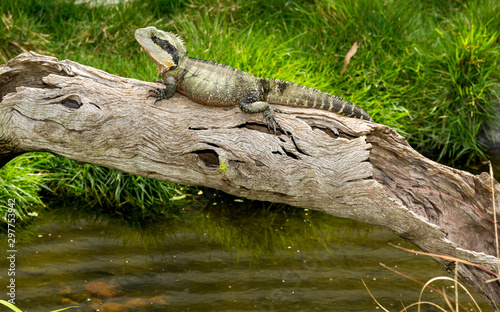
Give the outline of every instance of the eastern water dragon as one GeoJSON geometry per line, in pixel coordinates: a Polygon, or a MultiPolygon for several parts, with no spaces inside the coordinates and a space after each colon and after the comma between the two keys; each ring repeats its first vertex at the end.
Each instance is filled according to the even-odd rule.
{"type": "Polygon", "coordinates": [[[283,133],[288,134],[280,125],[275,118],[275,112],[282,113],[281,111],[271,106],[270,104],[316,108],[334,112],[350,117],[373,121],[371,117],[361,108],[352,103],[337,96],[322,92],[318,90],[289,82],[274,79],[260,78],[226,65],[209,61],[188,57],[184,43],[178,36],[170,32],[166,32],[152,26],[135,30],[135,37],[150,57],[158,66],[158,72],[163,78],[166,89],[151,90],[150,96],[154,96],[158,100],[171,98],[177,91],[193,101],[201,104],[215,106],[231,106],[238,105],[244,113],[263,113],[268,127],[273,129],[275,134],[277,125],[283,133]]]}

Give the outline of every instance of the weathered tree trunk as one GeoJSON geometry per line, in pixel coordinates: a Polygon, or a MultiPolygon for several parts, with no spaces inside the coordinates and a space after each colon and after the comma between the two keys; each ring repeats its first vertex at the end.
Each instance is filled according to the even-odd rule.
{"type": "MultiPolygon", "coordinates": [[[[243,114],[238,107],[222,108],[199,105],[177,94],[173,98],[155,103],[153,98],[148,98],[148,89],[159,88],[159,84],[118,77],[90,67],[33,53],[24,53],[0,68],[0,161],[5,162],[19,154],[32,151],[45,151],[77,161],[103,166],[138,175],[182,184],[203,185],[245,198],[282,203],[321,211],[335,216],[381,226],[412,242],[427,252],[460,258],[472,262],[492,271],[498,271],[495,244],[491,182],[488,174],[475,175],[438,164],[425,158],[410,147],[404,138],[386,126],[339,116],[329,112],[303,108],[279,107],[290,114],[278,114],[279,122],[292,133],[293,138],[268,133],[261,114],[243,114]]],[[[460,279],[492,303],[500,304],[500,282],[484,283],[495,276],[472,266],[457,264],[460,279]]],[[[435,258],[445,270],[452,270],[455,262],[435,258]]],[[[497,193],[500,188],[495,180],[494,187],[497,193]]],[[[500,204],[498,195],[495,200],[497,208],[500,204]]]]}

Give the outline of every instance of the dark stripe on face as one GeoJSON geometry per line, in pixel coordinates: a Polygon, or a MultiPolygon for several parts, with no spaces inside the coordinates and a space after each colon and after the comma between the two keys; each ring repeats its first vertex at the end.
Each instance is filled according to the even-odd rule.
{"type": "Polygon", "coordinates": [[[174,47],[171,43],[166,40],[161,39],[155,36],[156,35],[151,35],[151,40],[161,48],[161,49],[165,51],[172,56],[173,61],[175,65],[171,68],[169,69],[174,69],[178,66],[179,58],[179,54],[177,48],[174,47]]]}

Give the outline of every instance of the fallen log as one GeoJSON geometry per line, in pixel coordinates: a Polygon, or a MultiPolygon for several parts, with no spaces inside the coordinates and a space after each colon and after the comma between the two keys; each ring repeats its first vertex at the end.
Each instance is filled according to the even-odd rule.
{"type": "MultiPolygon", "coordinates": [[[[0,165],[4,164],[17,155],[33,151],[43,151],[78,161],[111,168],[136,175],[182,184],[203,185],[245,198],[281,203],[317,210],[339,217],[381,226],[412,242],[426,252],[465,260],[498,274],[492,195],[494,192],[496,207],[500,206],[499,184],[486,173],[475,175],[433,162],[413,150],[403,138],[390,128],[379,124],[344,117],[325,111],[304,108],[280,107],[286,114],[278,114],[279,121],[293,136],[277,135],[268,132],[261,114],[245,114],[237,107],[210,107],[197,104],[178,94],[172,98],[154,103],[154,98],[148,98],[148,89],[159,88],[160,84],[119,77],[91,67],[30,52],[22,54],[0,67],[0,165]]],[[[485,282],[495,277],[483,269],[439,257],[433,257],[449,273],[456,268],[460,279],[483,296],[490,304],[500,306],[500,281],[485,282]]]]}

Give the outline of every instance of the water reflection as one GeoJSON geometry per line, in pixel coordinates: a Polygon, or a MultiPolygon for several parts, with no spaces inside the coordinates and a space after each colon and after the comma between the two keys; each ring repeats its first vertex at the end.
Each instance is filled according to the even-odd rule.
{"type": "MultiPolygon", "coordinates": [[[[365,281],[377,300],[391,310],[401,310],[401,301],[408,305],[418,299],[421,286],[381,268],[380,261],[426,283],[429,278],[445,274],[434,261],[426,257],[407,253],[388,246],[388,242],[415,248],[390,232],[380,228],[301,209],[275,209],[266,204],[228,199],[209,202],[205,209],[185,207],[183,221],[173,226],[165,224],[151,228],[134,229],[129,224],[101,218],[83,218],[79,215],[58,214],[62,219],[46,219],[45,223],[38,226],[32,243],[19,248],[16,266],[17,290],[16,304],[24,311],[49,311],[71,305],[80,307],[69,311],[205,311],[363,311],[377,308],[360,281],[365,281]]],[[[427,292],[425,299],[443,303],[441,296],[427,292]]],[[[6,268],[6,259],[0,259],[0,268],[6,268]]],[[[0,275],[4,281],[6,271],[2,269],[0,275]]],[[[448,283],[448,293],[452,292],[448,283]]],[[[464,305],[471,308],[465,300],[464,305]]]]}

